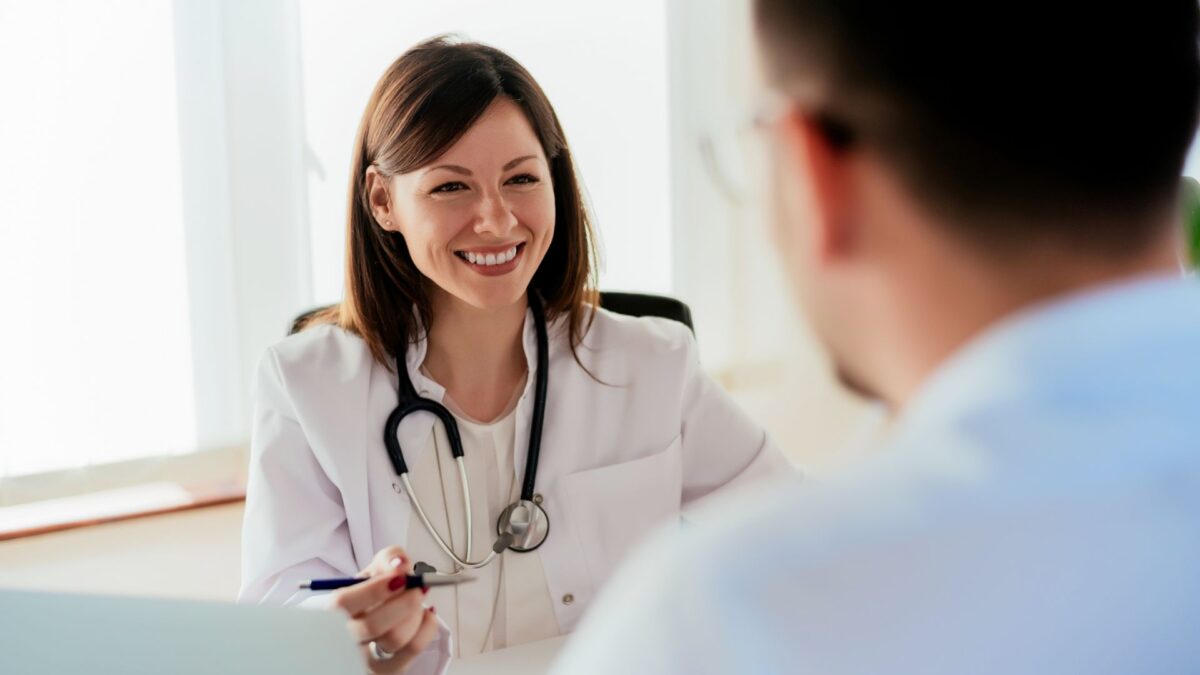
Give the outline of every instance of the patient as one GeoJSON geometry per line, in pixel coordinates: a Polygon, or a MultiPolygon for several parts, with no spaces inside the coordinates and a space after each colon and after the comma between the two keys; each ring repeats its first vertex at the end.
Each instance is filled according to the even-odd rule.
{"type": "Polygon", "coordinates": [[[1200,673],[1200,287],[1178,273],[1177,185],[1196,122],[1198,70],[1196,0],[1128,4],[1015,0],[981,10],[971,3],[881,3],[864,0],[757,0],[754,5],[762,63],[778,99],[763,117],[773,153],[777,242],[798,298],[844,381],[860,393],[887,402],[899,415],[884,453],[814,489],[777,492],[748,505],[720,525],[694,529],[633,559],[567,648],[560,673],[1200,673]]]}

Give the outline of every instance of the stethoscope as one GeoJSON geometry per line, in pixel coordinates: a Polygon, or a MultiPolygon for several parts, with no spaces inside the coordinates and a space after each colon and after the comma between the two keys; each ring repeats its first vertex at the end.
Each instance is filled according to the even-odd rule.
{"type": "MultiPolygon", "coordinates": [[[[472,520],[471,503],[462,442],[455,418],[441,403],[418,395],[412,383],[402,358],[397,358],[399,404],[389,416],[384,428],[384,440],[390,460],[416,513],[441,550],[459,566],[453,573],[484,567],[507,548],[519,552],[533,551],[542,545],[548,536],[549,522],[545,511],[534,499],[534,489],[546,400],[548,365],[547,329],[542,304],[536,293],[530,292],[528,298],[533,315],[537,339],[537,367],[535,379],[535,401],[531,420],[528,449],[520,498],[502,511],[497,522],[497,538],[485,558],[472,562],[472,520]],[[412,488],[397,434],[400,423],[407,415],[422,411],[432,413],[442,422],[458,471],[466,523],[466,556],[459,557],[433,526],[412,488]]],[[[433,567],[423,564],[424,571],[434,571],[433,567]]]]}

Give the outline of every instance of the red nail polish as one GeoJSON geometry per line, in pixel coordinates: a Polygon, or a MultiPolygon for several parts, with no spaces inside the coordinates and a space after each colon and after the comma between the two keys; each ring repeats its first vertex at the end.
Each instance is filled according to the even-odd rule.
{"type": "Polygon", "coordinates": [[[422,594],[427,594],[429,591],[429,587],[425,586],[424,585],[421,589],[422,594]]]}
{"type": "Polygon", "coordinates": [[[430,607],[428,611],[432,614],[436,614],[436,610],[434,607],[430,607]]]}
{"type": "Polygon", "coordinates": [[[396,591],[405,589],[406,583],[406,577],[403,575],[398,575],[389,582],[388,587],[390,591],[396,591]]]}

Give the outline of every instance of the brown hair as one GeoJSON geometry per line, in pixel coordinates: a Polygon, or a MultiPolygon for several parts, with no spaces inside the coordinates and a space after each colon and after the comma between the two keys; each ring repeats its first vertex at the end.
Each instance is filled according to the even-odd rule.
{"type": "Polygon", "coordinates": [[[402,234],[383,229],[372,216],[366,186],[366,170],[373,165],[386,178],[416,170],[439,157],[462,136],[500,95],[509,98],[524,111],[548,159],[555,200],[555,227],[548,251],[531,281],[531,289],[542,297],[548,322],[566,314],[572,351],[582,342],[597,303],[595,276],[596,253],[591,224],[562,127],[546,95],[525,68],[504,52],[485,45],[440,36],[422,42],[401,55],[381,76],[365,109],[355,140],[348,204],[345,297],[341,303],[314,315],[303,327],[331,322],[364,338],[375,360],[388,367],[388,355],[401,355],[408,345],[421,339],[413,307],[426,329],[433,322],[428,280],[416,268],[402,234]]]}
{"type": "Polygon", "coordinates": [[[817,121],[838,132],[833,140],[871,147],[887,160],[913,196],[951,220],[952,232],[982,246],[989,255],[1026,250],[1032,244],[1066,245],[1072,252],[1121,257],[1140,253],[1160,238],[1160,215],[1171,207],[1196,124],[1200,89],[1200,53],[1196,50],[1200,17],[1196,0],[1164,0],[1147,4],[1054,2],[1011,0],[984,18],[973,4],[924,0],[885,4],[872,0],[754,0],[757,31],[773,84],[787,92],[799,84],[816,85],[823,99],[804,102],[817,121]]]}

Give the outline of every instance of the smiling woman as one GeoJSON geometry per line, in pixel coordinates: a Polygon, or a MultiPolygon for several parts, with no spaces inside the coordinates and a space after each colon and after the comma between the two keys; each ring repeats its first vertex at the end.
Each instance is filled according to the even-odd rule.
{"type": "Polygon", "coordinates": [[[345,302],[313,318],[312,323],[333,322],[362,336],[377,360],[384,361],[394,348],[417,341],[419,325],[432,326],[434,302],[459,297],[481,309],[513,304],[530,285],[543,296],[549,321],[566,312],[573,346],[581,340],[586,307],[595,304],[595,253],[591,224],[577,184],[577,175],[561,126],[543,91],[523,67],[502,53],[480,45],[464,44],[451,51],[444,37],[416,45],[385,72],[366,107],[356,138],[349,210],[347,289],[345,302]],[[517,246],[513,264],[487,270],[487,256],[502,254],[517,246]],[[477,276],[505,275],[520,266],[520,271],[503,283],[479,284],[477,276]],[[390,263],[388,272],[375,263],[381,256],[390,263]]]}
{"type": "Polygon", "coordinates": [[[347,222],[346,296],[340,304],[315,315],[304,329],[268,350],[260,365],[243,545],[242,601],[334,606],[344,611],[371,672],[439,673],[450,659],[570,633],[622,557],[658,526],[677,522],[684,507],[707,495],[792,471],[766,436],[700,368],[689,328],[672,320],[617,316],[595,305],[593,231],[562,128],[547,97],[525,68],[503,52],[480,44],[436,39],[417,44],[384,72],[364,112],[354,150],[347,222]],[[416,571],[472,572],[476,583],[432,589],[426,597],[396,576],[416,571]],[[363,574],[371,579],[324,597],[300,586],[305,579],[363,574]]]}

